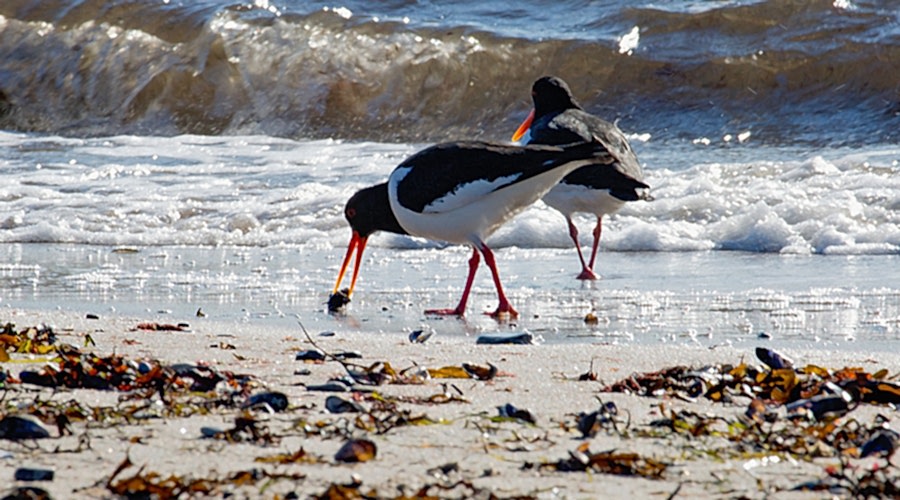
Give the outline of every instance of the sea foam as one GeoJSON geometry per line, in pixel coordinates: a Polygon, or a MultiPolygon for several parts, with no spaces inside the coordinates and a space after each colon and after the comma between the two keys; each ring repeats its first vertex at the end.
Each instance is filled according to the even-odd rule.
{"type": "MultiPolygon", "coordinates": [[[[7,152],[0,175],[0,242],[43,242],[118,246],[221,245],[254,246],[285,245],[333,247],[346,245],[348,230],[343,214],[344,203],[358,188],[385,181],[393,168],[422,145],[288,140],[262,136],[208,137],[117,137],[79,139],[0,133],[0,143],[7,152]]],[[[672,252],[719,250],[792,254],[900,254],[900,149],[841,152],[803,157],[767,149],[765,155],[782,159],[711,162],[715,155],[696,145],[696,152],[682,154],[683,168],[661,168],[654,164],[662,153],[649,142],[645,172],[655,200],[628,203],[616,214],[604,218],[602,250],[672,252]]],[[[493,235],[491,243],[494,247],[565,248],[571,245],[563,217],[539,201],[493,235]]],[[[373,245],[401,248],[439,247],[443,244],[392,235],[373,237],[373,245]]],[[[584,213],[576,217],[582,244],[589,245],[595,217],[584,213]]]]}

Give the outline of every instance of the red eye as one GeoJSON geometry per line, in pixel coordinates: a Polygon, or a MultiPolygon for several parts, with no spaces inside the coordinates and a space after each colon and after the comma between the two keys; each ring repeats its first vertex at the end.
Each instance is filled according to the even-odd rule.
{"type": "Polygon", "coordinates": [[[347,208],[345,213],[347,218],[351,218],[355,217],[356,213],[356,212],[355,208],[347,208]]]}

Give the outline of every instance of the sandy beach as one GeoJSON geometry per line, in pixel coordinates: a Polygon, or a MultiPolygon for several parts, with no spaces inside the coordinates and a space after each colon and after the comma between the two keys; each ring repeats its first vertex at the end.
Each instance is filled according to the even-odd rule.
{"type": "MultiPolygon", "coordinates": [[[[900,31],[895,2],[722,0],[714,2],[511,2],[226,1],[2,0],[0,15],[0,500],[24,498],[328,498],[579,499],[612,498],[900,498],[897,408],[900,404],[900,107],[897,96],[900,31]],[[467,280],[471,248],[449,245],[436,222],[417,237],[381,231],[370,235],[351,303],[337,316],[325,307],[336,280],[351,234],[347,204],[357,191],[380,184],[419,150],[448,140],[507,142],[534,105],[533,83],[548,74],[564,79],[585,111],[619,127],[610,147],[650,188],[652,199],[625,203],[615,214],[579,213],[567,224],[567,211],[538,200],[483,240],[493,250],[506,297],[521,316],[506,323],[484,314],[505,303],[485,265],[473,279],[465,319],[427,316],[423,311],[458,304],[467,280]],[[575,279],[582,267],[574,246],[590,251],[599,237],[595,280],[575,279]],[[483,343],[496,334],[533,338],[532,344],[483,343]]],[[[462,200],[462,191],[531,178],[502,174],[494,167],[416,191],[432,209],[462,200]]],[[[590,188],[619,193],[619,181],[590,188]]]]}
{"type": "MultiPolygon", "coordinates": [[[[20,373],[60,365],[54,350],[45,354],[10,353],[11,361],[0,365],[7,374],[1,415],[37,414],[49,431],[49,438],[0,440],[4,494],[27,486],[41,488],[53,498],[114,498],[125,493],[154,492],[158,497],[327,498],[395,497],[476,498],[815,498],[847,495],[867,484],[896,492],[898,470],[877,454],[859,459],[860,451],[828,437],[846,425],[862,439],[879,427],[898,429],[891,406],[862,403],[838,419],[824,418],[834,428],[800,447],[762,441],[767,432],[738,431],[752,399],[732,390],[727,402],[717,402],[689,388],[665,387],[650,396],[602,391],[631,376],[683,365],[699,371],[704,367],[747,366],[768,370],[751,349],[724,346],[706,347],[599,344],[483,345],[474,337],[436,335],[422,343],[412,343],[403,335],[356,331],[310,331],[307,338],[300,326],[258,328],[252,323],[224,323],[202,318],[178,326],[143,317],[86,315],[71,312],[6,309],[0,321],[14,324],[16,333],[41,323],[51,327],[59,343],[76,347],[86,359],[119,356],[138,373],[152,371],[152,365],[179,366],[181,378],[169,379],[165,389],[104,390],[42,386],[18,382],[20,373]],[[54,471],[51,481],[14,481],[21,468],[54,471]],[[349,368],[356,373],[355,383],[344,391],[317,391],[331,379],[347,378],[349,368]],[[368,440],[375,448],[347,456],[339,450],[351,439],[368,440]],[[193,369],[194,384],[205,375],[220,374],[223,380],[200,389],[191,386],[184,364],[193,369]],[[250,397],[268,392],[287,396],[286,408],[275,396],[249,407],[250,397]],[[298,353],[318,348],[327,355],[320,361],[297,360],[298,353]],[[803,484],[836,486],[832,491],[794,491],[803,484]],[[596,424],[585,428],[581,416],[595,412],[596,424]],[[57,428],[59,414],[67,414],[68,424],[57,428]],[[827,478],[843,468],[844,480],[827,478]],[[355,353],[341,362],[330,355],[355,353]]],[[[900,353],[845,350],[779,350],[798,367],[813,365],[833,371],[856,366],[896,385],[900,353]]],[[[786,442],[810,420],[787,420],[785,405],[765,401],[772,420],[758,425],[783,433],[786,442]]]]}

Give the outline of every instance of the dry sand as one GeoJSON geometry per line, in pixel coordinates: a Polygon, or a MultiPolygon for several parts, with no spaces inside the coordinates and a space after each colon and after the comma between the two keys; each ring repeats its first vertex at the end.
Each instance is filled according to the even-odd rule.
{"type": "MultiPolygon", "coordinates": [[[[309,497],[323,494],[333,485],[362,484],[350,489],[387,499],[424,489],[435,497],[622,498],[829,498],[828,492],[791,492],[794,486],[826,476],[826,468],[841,463],[835,456],[810,460],[781,453],[737,451],[732,443],[714,436],[693,437],[648,425],[672,411],[686,410],[735,420],[745,412],[749,399],[737,399],[733,404],[599,392],[601,387],[632,374],[679,365],[739,364],[743,360],[758,364],[753,352],[726,346],[714,348],[661,345],[546,344],[542,345],[477,345],[474,338],[435,336],[423,344],[411,344],[404,336],[336,331],[332,337],[309,332],[325,352],[358,351],[363,357],[352,362],[365,366],[384,361],[396,369],[494,364],[499,372],[492,380],[432,379],[416,384],[387,384],[370,388],[387,399],[400,398],[395,411],[371,412],[386,422],[401,416],[429,418],[430,425],[398,425],[376,433],[370,420],[357,414],[332,414],[324,408],[329,393],[305,389],[346,373],[337,361],[313,363],[294,360],[297,352],[312,347],[299,327],[261,330],[251,322],[223,324],[197,317],[184,332],[134,330],[146,318],[112,317],[89,319],[74,313],[6,309],[0,319],[24,327],[42,323],[51,324],[62,342],[82,347],[88,334],[97,345],[83,348],[101,355],[115,353],[131,360],[158,359],[168,363],[206,363],[217,370],[253,375],[256,391],[280,391],[287,395],[290,407],[279,413],[254,412],[262,438],[255,442],[203,438],[203,427],[230,429],[244,412],[237,408],[216,408],[184,418],[166,412],[157,395],[150,394],[149,418],[111,424],[102,420],[72,421],[72,435],[59,437],[54,426],[48,439],[19,441],[0,440],[0,495],[15,486],[33,485],[44,489],[56,499],[114,497],[106,483],[127,456],[134,465],[119,473],[114,482],[142,473],[144,478],[178,476],[182,482],[205,478],[216,483],[214,497],[232,493],[239,498],[309,497]],[[596,472],[560,472],[551,467],[587,442],[590,452],[632,452],[668,465],[660,479],[596,472]],[[609,425],[585,440],[575,427],[577,413],[597,410],[600,400],[618,405],[618,431],[609,425]],[[375,458],[363,463],[338,463],[334,455],[350,435],[370,439],[378,447],[375,458]],[[54,480],[29,483],[13,481],[13,473],[20,467],[53,469],[54,480]],[[508,403],[531,412],[537,423],[498,419],[498,407],[508,403]],[[285,464],[263,463],[254,459],[294,453],[302,449],[311,460],[285,464]],[[446,392],[460,400],[442,403],[422,400],[446,392]],[[242,484],[226,480],[241,471],[257,471],[242,484]],[[592,363],[598,380],[578,381],[592,363]]],[[[122,392],[41,388],[15,383],[3,393],[0,415],[12,414],[35,401],[79,402],[84,407],[128,407],[122,392]]],[[[812,350],[785,352],[796,361],[834,368],[856,365],[870,372],[885,368],[895,375],[900,368],[900,354],[812,350]]],[[[850,415],[868,426],[880,412],[897,431],[896,410],[864,404],[850,415]]],[[[14,375],[43,365],[28,361],[47,356],[14,355],[15,362],[0,365],[14,375]]],[[[875,459],[851,459],[861,472],[886,463],[875,459]]],[[[376,405],[371,397],[358,397],[359,403],[370,412],[376,405]]],[[[337,394],[351,400],[352,392],[337,394]]]]}

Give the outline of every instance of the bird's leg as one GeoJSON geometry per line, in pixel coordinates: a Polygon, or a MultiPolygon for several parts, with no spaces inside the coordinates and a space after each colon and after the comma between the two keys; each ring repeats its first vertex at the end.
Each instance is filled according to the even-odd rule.
{"type": "Polygon", "coordinates": [[[589,268],[593,269],[601,237],[602,227],[602,216],[598,216],[596,225],[593,231],[593,243],[591,257],[589,264],[589,268]]]}
{"type": "Polygon", "coordinates": [[[464,291],[459,303],[455,309],[433,309],[424,311],[426,314],[441,315],[450,315],[463,316],[467,303],[468,298],[480,260],[480,256],[477,249],[473,247],[473,252],[472,256],[469,260],[469,271],[464,291]]]}
{"type": "Polygon", "coordinates": [[[492,275],[498,294],[499,304],[497,309],[493,313],[489,313],[489,315],[496,318],[505,315],[514,318],[518,316],[517,312],[510,304],[504,293],[501,283],[493,254],[489,247],[481,242],[481,251],[484,255],[485,261],[492,273],[492,275]]]}
{"type": "Polygon", "coordinates": [[[582,271],[577,277],[577,279],[584,280],[594,280],[598,278],[591,269],[592,266],[587,265],[583,256],[578,238],[578,230],[574,223],[570,217],[566,217],[569,229],[569,234],[576,248],[582,267],[582,271]]]}

